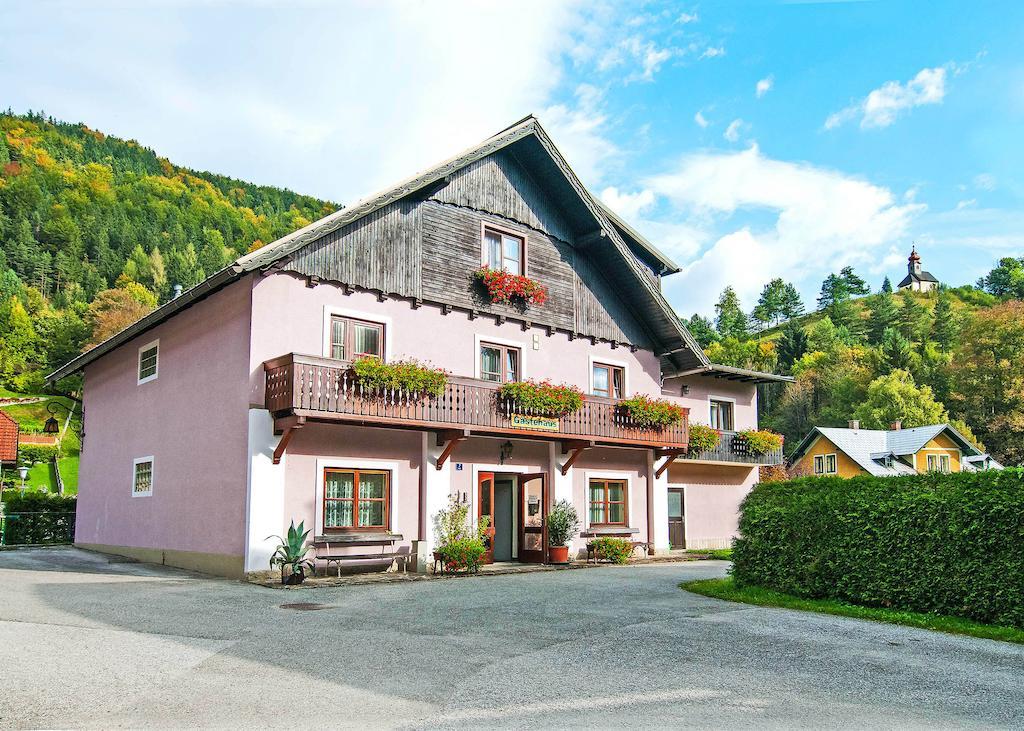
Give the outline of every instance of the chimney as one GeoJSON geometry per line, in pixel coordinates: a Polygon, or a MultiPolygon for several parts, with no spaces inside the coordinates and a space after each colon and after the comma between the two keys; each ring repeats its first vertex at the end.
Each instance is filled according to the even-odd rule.
{"type": "Polygon", "coordinates": [[[848,428],[852,430],[858,430],[859,428],[859,420],[851,420],[849,421],[848,422],[848,428]]]}
{"type": "Polygon", "coordinates": [[[902,426],[902,422],[899,420],[892,422],[891,427],[890,427],[892,431],[897,431],[901,430],[902,426]]]}
{"type": "Polygon", "coordinates": [[[173,292],[172,299],[176,299],[178,297],[182,294],[182,284],[175,284],[173,287],[173,292]]]}

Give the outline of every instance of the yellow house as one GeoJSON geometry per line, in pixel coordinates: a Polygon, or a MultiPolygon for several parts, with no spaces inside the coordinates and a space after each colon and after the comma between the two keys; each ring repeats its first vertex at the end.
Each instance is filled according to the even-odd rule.
{"type": "Polygon", "coordinates": [[[861,429],[857,421],[851,421],[848,428],[815,427],[798,445],[789,462],[798,474],[839,476],[846,478],[862,474],[889,476],[924,473],[934,471],[949,472],[972,471],[992,468],[1001,469],[1001,465],[982,452],[947,423],[904,429],[896,422],[890,430],[861,429]]]}

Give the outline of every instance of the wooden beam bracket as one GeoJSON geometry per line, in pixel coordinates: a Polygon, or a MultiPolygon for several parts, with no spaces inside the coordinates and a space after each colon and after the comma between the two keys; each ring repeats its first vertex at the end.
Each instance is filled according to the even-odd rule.
{"type": "Polygon", "coordinates": [[[664,456],[665,460],[661,465],[656,468],[655,474],[655,478],[660,478],[676,458],[678,456],[687,452],[683,449],[660,449],[655,451],[659,457],[664,456]]]}
{"type": "Polygon", "coordinates": [[[273,453],[272,462],[275,465],[279,464],[288,446],[296,431],[305,425],[305,417],[297,417],[295,420],[290,422],[284,429],[283,434],[278,444],[273,453]]]}
{"type": "Polygon", "coordinates": [[[591,440],[575,440],[571,441],[562,441],[562,454],[570,453],[570,455],[561,468],[561,473],[563,476],[567,475],[569,470],[573,465],[585,451],[595,446],[595,441],[591,440]]]}
{"type": "Polygon", "coordinates": [[[459,430],[446,430],[437,433],[437,442],[438,446],[445,445],[437,460],[436,468],[439,472],[447,460],[448,460],[457,444],[468,439],[470,433],[468,429],[463,429],[459,430]]]}

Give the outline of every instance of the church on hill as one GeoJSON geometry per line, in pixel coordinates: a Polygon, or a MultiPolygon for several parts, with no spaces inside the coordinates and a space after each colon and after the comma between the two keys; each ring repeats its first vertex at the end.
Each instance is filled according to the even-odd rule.
{"type": "Polygon", "coordinates": [[[914,246],[908,258],[908,275],[898,284],[898,289],[908,289],[913,291],[928,292],[937,289],[939,284],[938,280],[930,273],[922,269],[920,257],[916,251],[916,246],[914,246]]]}

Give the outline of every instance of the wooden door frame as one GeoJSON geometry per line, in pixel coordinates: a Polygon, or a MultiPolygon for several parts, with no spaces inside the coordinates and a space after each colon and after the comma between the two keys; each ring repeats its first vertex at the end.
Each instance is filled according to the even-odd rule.
{"type": "Polygon", "coordinates": [[[484,563],[489,564],[494,562],[494,547],[495,533],[494,522],[495,510],[494,495],[496,476],[494,472],[486,472],[480,471],[477,477],[477,488],[475,498],[477,508],[476,512],[478,521],[482,518],[482,512],[483,502],[481,498],[484,485],[488,480],[490,483],[490,524],[487,530],[491,547],[485,552],[484,563]]]}
{"type": "Polygon", "coordinates": [[[519,539],[518,562],[526,562],[523,558],[525,542],[525,525],[526,513],[524,485],[528,480],[540,478],[542,486],[541,499],[542,531],[541,529],[542,544],[540,564],[548,563],[548,514],[549,484],[548,471],[533,473],[522,473],[518,474],[516,497],[519,502],[518,509],[519,516],[517,529],[519,539]]]}

